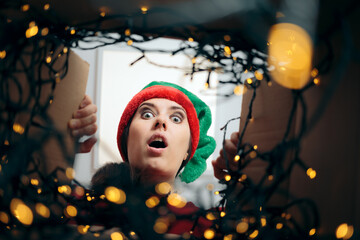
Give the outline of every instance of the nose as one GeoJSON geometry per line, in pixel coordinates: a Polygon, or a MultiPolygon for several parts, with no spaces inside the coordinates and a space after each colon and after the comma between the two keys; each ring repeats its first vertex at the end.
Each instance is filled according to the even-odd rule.
{"type": "Polygon", "coordinates": [[[155,126],[155,129],[159,129],[158,128],[166,130],[167,128],[166,120],[159,116],[156,120],[155,124],[154,128],[155,126]]]}

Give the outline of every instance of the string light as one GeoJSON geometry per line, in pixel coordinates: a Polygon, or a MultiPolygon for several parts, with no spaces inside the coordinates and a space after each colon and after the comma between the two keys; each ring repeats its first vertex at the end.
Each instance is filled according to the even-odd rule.
{"type": "Polygon", "coordinates": [[[231,180],[231,176],[229,175],[225,175],[224,179],[227,181],[230,181],[231,180]]]}
{"type": "Polygon", "coordinates": [[[232,39],[231,38],[230,35],[224,35],[224,40],[228,42],[232,39]]]}
{"type": "Polygon", "coordinates": [[[50,3],[49,5],[48,3],[44,5],[44,10],[46,11],[50,9],[50,3]]]}
{"type": "Polygon", "coordinates": [[[336,236],[336,238],[341,239],[350,239],[352,237],[354,230],[353,226],[350,226],[346,223],[342,223],[344,224],[341,224],[337,227],[335,232],[336,236]]]}
{"type": "Polygon", "coordinates": [[[241,234],[247,232],[248,228],[249,228],[249,224],[247,222],[241,221],[241,222],[237,224],[236,229],[237,232],[241,234]]]}
{"type": "Polygon", "coordinates": [[[157,196],[153,196],[151,197],[148,199],[147,199],[145,203],[148,208],[153,208],[158,205],[160,201],[158,197],[157,196]]]}
{"type": "Polygon", "coordinates": [[[126,195],[124,191],[115,187],[111,186],[110,186],[105,189],[105,196],[108,201],[113,202],[117,204],[121,204],[125,203],[126,199],[126,195]]]}
{"type": "Polygon", "coordinates": [[[191,37],[189,37],[188,40],[190,42],[194,42],[194,39],[191,37]]]}
{"type": "Polygon", "coordinates": [[[0,221],[5,224],[8,224],[9,222],[9,215],[6,213],[1,211],[0,214],[0,221]]]}
{"type": "Polygon", "coordinates": [[[112,234],[111,232],[110,238],[111,236],[111,240],[123,240],[124,239],[121,233],[117,232],[113,232],[112,234]]]}
{"type": "Polygon", "coordinates": [[[143,14],[146,14],[148,12],[148,8],[144,6],[140,8],[142,9],[141,10],[143,14]]]}
{"type": "Polygon", "coordinates": [[[28,4],[24,4],[23,6],[22,4],[21,10],[24,12],[28,11],[30,9],[30,5],[28,4]]]}
{"type": "Polygon", "coordinates": [[[204,233],[204,237],[207,239],[213,239],[215,236],[215,231],[212,229],[206,229],[204,233]]]}
{"type": "Polygon", "coordinates": [[[36,203],[35,208],[35,209],[37,213],[38,214],[44,218],[49,218],[50,216],[50,212],[49,208],[44,205],[45,204],[40,203],[36,203]]]}
{"type": "Polygon", "coordinates": [[[30,38],[36,35],[37,35],[38,31],[39,31],[38,27],[34,21],[33,21],[29,23],[29,27],[26,31],[25,34],[26,38],[30,38]]]}
{"type": "Polygon", "coordinates": [[[160,183],[155,186],[155,190],[158,194],[163,195],[167,195],[172,189],[171,185],[170,184],[166,182],[161,182],[163,183],[160,183]]]}
{"type": "Polygon", "coordinates": [[[320,83],[320,79],[318,78],[314,78],[313,82],[314,82],[315,85],[319,85],[320,83]]]}
{"type": "Polygon", "coordinates": [[[215,220],[216,218],[213,213],[210,212],[206,214],[206,218],[211,221],[215,220]]]}
{"type": "Polygon", "coordinates": [[[33,221],[33,214],[30,208],[21,200],[17,198],[15,198],[11,200],[10,205],[10,209],[13,216],[19,220],[19,222],[20,222],[25,225],[31,225],[33,221]]]}
{"type": "Polygon", "coordinates": [[[254,230],[249,236],[250,239],[253,239],[257,237],[259,233],[259,231],[258,230],[254,230]]]}
{"type": "Polygon", "coordinates": [[[13,125],[13,131],[19,134],[23,134],[25,130],[24,127],[23,128],[20,124],[16,123],[13,125]]]}
{"type": "Polygon", "coordinates": [[[234,161],[237,162],[240,160],[240,156],[238,155],[237,154],[234,158],[234,161]]]}
{"type": "Polygon", "coordinates": [[[130,29],[126,29],[125,32],[125,36],[130,36],[131,34],[131,30],[130,29]]]}
{"type": "Polygon", "coordinates": [[[316,176],[316,171],[314,169],[310,168],[308,168],[306,172],[310,179],[314,179],[316,176]]]}
{"type": "Polygon", "coordinates": [[[309,232],[309,236],[311,236],[315,235],[316,231],[315,227],[314,229],[313,227],[309,232]]]}
{"type": "Polygon", "coordinates": [[[185,199],[183,197],[176,193],[171,193],[167,198],[168,203],[173,206],[177,208],[183,208],[186,204],[187,203],[185,199]]]}
{"type": "Polygon", "coordinates": [[[72,168],[67,168],[65,174],[66,172],[66,177],[71,180],[75,178],[75,170],[72,168]]]}
{"type": "Polygon", "coordinates": [[[6,51],[4,50],[2,51],[0,51],[0,59],[4,59],[6,56],[6,51]]]}

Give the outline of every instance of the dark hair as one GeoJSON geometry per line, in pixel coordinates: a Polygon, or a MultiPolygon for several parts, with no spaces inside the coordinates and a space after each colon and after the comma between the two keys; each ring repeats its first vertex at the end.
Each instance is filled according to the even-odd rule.
{"type": "Polygon", "coordinates": [[[120,163],[112,162],[106,164],[98,169],[92,177],[91,182],[91,188],[94,192],[99,194],[103,194],[107,186],[114,186],[118,188],[129,188],[132,184],[130,173],[130,168],[128,164],[124,162],[120,163]]]}

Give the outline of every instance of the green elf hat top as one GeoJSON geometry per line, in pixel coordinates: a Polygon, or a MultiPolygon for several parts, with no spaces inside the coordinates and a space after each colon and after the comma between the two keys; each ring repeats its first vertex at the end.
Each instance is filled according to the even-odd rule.
{"type": "Polygon", "coordinates": [[[133,97],[126,107],[121,117],[118,128],[117,139],[118,148],[123,159],[127,161],[126,152],[127,154],[126,144],[122,144],[122,141],[127,141],[123,136],[125,128],[127,127],[138,107],[143,102],[155,98],[164,98],[176,102],[184,108],[186,112],[191,133],[191,150],[190,159],[180,176],[181,180],[187,183],[189,183],[197,179],[206,169],[206,159],[212,154],[215,149],[216,144],[214,139],[206,134],[211,124],[211,112],[208,106],[194,94],[179,86],[178,85],[166,82],[152,82],[149,84],[133,97]]]}

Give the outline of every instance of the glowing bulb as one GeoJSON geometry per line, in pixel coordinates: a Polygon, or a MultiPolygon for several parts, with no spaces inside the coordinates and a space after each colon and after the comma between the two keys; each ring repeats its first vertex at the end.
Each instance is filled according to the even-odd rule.
{"type": "Polygon", "coordinates": [[[44,7],[45,12],[46,11],[50,9],[50,4],[45,4],[44,7]]]}
{"type": "Polygon", "coordinates": [[[219,195],[219,191],[215,191],[214,193],[215,195],[219,195]]]}
{"type": "Polygon", "coordinates": [[[281,223],[277,223],[276,225],[276,229],[278,229],[278,230],[283,228],[283,224],[281,223]]]}
{"type": "Polygon", "coordinates": [[[161,195],[165,195],[169,193],[172,189],[172,188],[170,184],[166,182],[162,182],[162,183],[157,184],[155,187],[156,192],[161,195]]]}
{"type": "Polygon", "coordinates": [[[46,62],[49,63],[51,62],[51,57],[49,56],[46,58],[46,62]]]}
{"type": "Polygon", "coordinates": [[[339,240],[340,238],[344,239],[348,239],[352,237],[354,229],[353,230],[353,226],[349,226],[348,224],[344,223],[340,225],[339,225],[336,230],[336,236],[339,240]]]}
{"type": "Polygon", "coordinates": [[[311,77],[315,78],[318,74],[318,69],[314,68],[311,72],[311,77]]]}
{"type": "Polygon", "coordinates": [[[123,237],[121,233],[117,232],[113,232],[112,234],[111,232],[110,238],[111,236],[111,240],[123,240],[123,237]]]}
{"type": "Polygon", "coordinates": [[[105,17],[106,15],[107,14],[103,11],[99,13],[101,14],[100,15],[101,17],[105,17]]]}
{"type": "Polygon", "coordinates": [[[266,226],[267,222],[265,217],[261,217],[260,222],[261,220],[261,225],[262,227],[266,226]]]}
{"type": "Polygon", "coordinates": [[[254,145],[253,148],[255,150],[259,149],[258,148],[258,145],[254,145]]]}
{"type": "Polygon", "coordinates": [[[89,227],[83,225],[79,225],[77,228],[78,232],[81,234],[86,234],[89,228],[89,227]]]}
{"type": "Polygon", "coordinates": [[[125,203],[126,199],[126,194],[122,190],[112,186],[110,186],[105,189],[105,195],[108,201],[113,202],[117,204],[121,204],[125,203]]]}
{"type": "Polygon", "coordinates": [[[223,210],[220,214],[220,217],[224,217],[226,214],[223,210]]]}
{"type": "Polygon", "coordinates": [[[189,37],[188,40],[189,42],[193,42],[195,40],[191,37],[189,37]]]}
{"type": "Polygon", "coordinates": [[[319,85],[320,83],[320,79],[318,78],[314,78],[313,82],[314,82],[315,85],[319,85]]]}
{"type": "Polygon", "coordinates": [[[67,168],[65,173],[66,173],[67,178],[71,180],[75,178],[75,170],[72,168],[67,168]]]}
{"type": "Polygon", "coordinates": [[[233,92],[234,90],[234,94],[239,96],[244,94],[247,90],[243,85],[238,85],[234,88],[233,92]]]}
{"type": "Polygon", "coordinates": [[[226,181],[230,181],[231,180],[231,176],[230,175],[226,175],[225,178],[226,181]]]}
{"type": "Polygon", "coordinates": [[[314,228],[309,231],[309,236],[311,236],[315,235],[316,231],[316,229],[314,228]]]}
{"type": "Polygon", "coordinates": [[[224,48],[225,56],[229,57],[231,54],[232,53],[230,47],[229,46],[225,46],[224,48]]]}
{"type": "Polygon", "coordinates": [[[39,180],[37,179],[31,179],[30,182],[32,185],[37,186],[39,184],[39,180]]]}
{"type": "Polygon", "coordinates": [[[75,28],[74,30],[73,28],[70,32],[71,35],[74,35],[76,32],[75,28]]]}
{"type": "Polygon", "coordinates": [[[272,82],[269,81],[267,84],[269,88],[270,87],[272,86],[272,82]]]}
{"type": "Polygon", "coordinates": [[[24,204],[22,200],[15,198],[11,200],[10,207],[11,212],[22,224],[27,225],[31,225],[33,221],[33,214],[31,210],[28,206],[24,204]]]}
{"type": "Polygon", "coordinates": [[[206,84],[205,82],[204,87],[205,90],[209,88],[209,84],[207,82],[206,84]]]}
{"type": "Polygon", "coordinates": [[[154,196],[151,197],[145,201],[146,206],[149,208],[153,208],[158,205],[160,201],[158,197],[154,196]]]}
{"type": "Polygon", "coordinates": [[[24,12],[28,11],[30,7],[30,5],[28,4],[24,4],[26,5],[22,5],[21,10],[24,12]]]}
{"type": "Polygon", "coordinates": [[[233,239],[233,235],[231,234],[227,235],[225,235],[223,239],[224,240],[232,240],[233,239]]]}
{"type": "Polygon", "coordinates": [[[262,80],[263,78],[263,74],[258,71],[255,71],[254,74],[256,79],[258,80],[262,80]]]}
{"type": "Polygon", "coordinates": [[[249,236],[250,239],[253,239],[257,237],[259,233],[259,231],[258,230],[254,230],[249,236]]]}
{"type": "Polygon", "coordinates": [[[41,194],[42,193],[42,189],[40,187],[37,191],[38,194],[41,194]]]}
{"type": "Polygon", "coordinates": [[[270,72],[276,82],[277,82],[284,87],[292,89],[300,89],[304,87],[308,81],[311,69],[311,64],[313,48],[311,39],[305,30],[296,25],[288,23],[280,23],[275,25],[270,29],[269,40],[271,43],[269,47],[269,55],[268,62],[270,66],[275,66],[274,70],[270,72]]]}
{"type": "Polygon", "coordinates": [[[211,221],[215,220],[216,218],[213,213],[207,213],[206,216],[207,219],[211,221]]]}
{"type": "Polygon", "coordinates": [[[65,208],[64,213],[67,217],[75,217],[77,214],[77,210],[74,206],[70,205],[69,205],[65,208]]]}
{"type": "Polygon", "coordinates": [[[162,234],[166,233],[166,232],[168,229],[168,223],[165,219],[161,218],[160,218],[158,219],[157,219],[153,227],[154,231],[158,233],[158,234],[162,234]]]}
{"type": "Polygon", "coordinates": [[[250,158],[255,158],[257,155],[258,154],[254,151],[251,151],[249,154],[250,158]]]}
{"type": "Polygon", "coordinates": [[[224,38],[225,42],[226,40],[227,42],[231,40],[231,37],[229,35],[225,35],[224,38]]]}
{"type": "Polygon", "coordinates": [[[249,85],[251,85],[253,82],[254,81],[250,78],[249,78],[246,80],[249,85]]]}
{"type": "Polygon", "coordinates": [[[0,59],[4,59],[6,56],[6,51],[4,50],[2,51],[0,51],[0,59]]]}
{"type": "Polygon", "coordinates": [[[26,30],[25,34],[26,38],[30,38],[36,35],[37,35],[39,28],[38,30],[38,26],[35,25],[35,22],[32,22],[28,25],[32,25],[26,30]]]}
{"type": "Polygon", "coordinates": [[[173,206],[179,208],[183,208],[185,206],[187,202],[186,201],[183,197],[176,193],[171,193],[167,198],[168,203],[173,206]]]}
{"type": "Polygon", "coordinates": [[[310,179],[314,179],[316,176],[316,171],[314,169],[310,168],[306,171],[306,172],[310,179]]]}
{"type": "Polygon", "coordinates": [[[248,230],[249,224],[246,222],[243,221],[241,222],[238,224],[237,223],[236,230],[237,232],[241,234],[246,232],[248,230]]]}
{"type": "Polygon", "coordinates": [[[50,212],[49,208],[44,205],[45,204],[40,203],[36,203],[35,208],[36,212],[41,216],[45,218],[49,218],[50,216],[50,212]]]}
{"type": "Polygon", "coordinates": [[[49,29],[47,28],[43,28],[41,31],[41,35],[44,36],[48,35],[49,31],[49,29]]]}
{"type": "Polygon", "coordinates": [[[128,36],[132,35],[131,34],[131,30],[130,29],[126,29],[125,31],[125,35],[128,36]]]}
{"type": "Polygon", "coordinates": [[[4,212],[0,212],[0,221],[4,223],[4,224],[8,224],[9,222],[9,218],[8,214],[4,212]]]}
{"type": "Polygon", "coordinates": [[[144,6],[145,7],[141,7],[141,10],[143,14],[146,14],[148,10],[148,8],[144,6]]]}
{"type": "Polygon", "coordinates": [[[23,134],[25,130],[24,127],[23,128],[20,124],[16,123],[13,125],[13,131],[19,134],[23,134]]]}
{"type": "Polygon", "coordinates": [[[192,58],[192,64],[195,64],[196,62],[196,57],[192,58]]]}
{"type": "Polygon", "coordinates": [[[240,160],[240,156],[238,155],[237,154],[234,158],[234,161],[237,162],[240,160]]]}
{"type": "Polygon", "coordinates": [[[213,239],[215,236],[215,231],[212,229],[207,229],[206,231],[205,229],[204,236],[206,239],[213,239]]]}
{"type": "Polygon", "coordinates": [[[128,40],[127,43],[127,45],[131,46],[133,44],[133,40],[128,40]]]}

